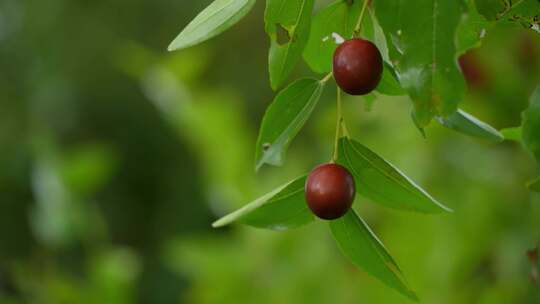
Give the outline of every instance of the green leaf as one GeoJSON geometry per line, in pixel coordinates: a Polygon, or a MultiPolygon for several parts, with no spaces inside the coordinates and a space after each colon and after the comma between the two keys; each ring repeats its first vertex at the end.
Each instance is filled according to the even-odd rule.
{"type": "Polygon", "coordinates": [[[334,237],[344,255],[351,260],[354,265],[362,269],[388,286],[395,289],[410,299],[418,301],[416,294],[408,287],[401,271],[396,263],[386,250],[384,246],[367,225],[352,209],[346,215],[339,219],[330,222],[329,224],[334,237]]]}
{"type": "Polygon", "coordinates": [[[296,81],[279,93],[267,110],[263,118],[256,148],[256,167],[257,171],[264,163],[278,166],[283,164],[286,151],[290,143],[304,125],[307,120],[310,116],[319,100],[324,84],[316,79],[302,79],[296,81]]]}
{"type": "Polygon", "coordinates": [[[504,140],[504,137],[501,133],[491,126],[481,121],[467,112],[458,109],[458,111],[451,115],[445,118],[443,117],[438,117],[437,119],[439,123],[448,128],[464,134],[497,142],[500,142],[504,140]]]}
{"type": "Polygon", "coordinates": [[[517,0],[513,1],[507,0],[476,0],[476,4],[478,8],[479,13],[483,15],[487,19],[493,21],[518,22],[523,23],[528,26],[533,23],[539,23],[533,19],[540,15],[540,2],[537,0],[517,0]]]}
{"type": "Polygon", "coordinates": [[[509,128],[503,129],[500,131],[502,135],[503,135],[505,140],[510,140],[515,141],[521,143],[522,141],[522,127],[516,127],[512,128],[509,128]]]}
{"type": "Polygon", "coordinates": [[[393,67],[389,64],[385,62],[382,77],[380,82],[376,89],[376,91],[382,94],[390,96],[396,96],[405,95],[406,93],[401,86],[398,80],[397,81],[397,76],[395,71],[393,67]]]}
{"type": "Polygon", "coordinates": [[[535,180],[531,182],[528,184],[528,188],[532,191],[539,192],[540,194],[540,177],[535,180]]]}
{"type": "Polygon", "coordinates": [[[310,31],[311,15],[314,0],[267,0],[267,4],[265,14],[265,29],[270,38],[271,43],[269,55],[269,69],[271,86],[275,91],[286,80],[302,56],[304,48],[308,40],[310,31]]]}
{"type": "MultiPolygon", "coordinates": [[[[362,29],[362,35],[363,35],[374,42],[380,51],[384,61],[388,64],[392,63],[389,57],[389,52],[385,34],[383,29],[380,24],[374,12],[369,8],[369,14],[365,16],[366,21],[363,22],[362,29]]],[[[395,74],[395,72],[392,66],[392,73],[395,74]]]]}
{"type": "Polygon", "coordinates": [[[305,201],[304,188],[307,176],[302,176],[266,194],[238,210],[223,217],[212,224],[214,228],[225,226],[236,221],[255,227],[276,230],[285,230],[295,228],[311,222],[314,218],[305,201]]]}
{"type": "Polygon", "coordinates": [[[523,141],[528,150],[531,151],[538,161],[540,162],[540,86],[538,86],[533,93],[530,99],[530,103],[529,107],[523,114],[523,124],[522,131],[523,141]]]}
{"type": "Polygon", "coordinates": [[[505,6],[504,2],[500,0],[475,0],[476,5],[478,9],[478,12],[482,15],[488,20],[493,21],[497,19],[498,14],[504,10],[505,6]]]}
{"type": "Polygon", "coordinates": [[[386,40],[391,43],[389,47],[390,59],[399,75],[401,86],[407,91],[414,103],[416,123],[421,127],[425,127],[434,116],[447,116],[457,111],[457,105],[464,95],[465,83],[456,61],[456,48],[454,40],[457,27],[461,19],[461,1],[433,0],[397,0],[395,1],[374,1],[376,16],[386,35],[386,40]]]}
{"type": "Polygon", "coordinates": [[[170,51],[182,49],[201,43],[218,35],[228,29],[239,21],[251,10],[255,3],[255,0],[215,0],[189,23],[186,27],[174,40],[167,49],[170,51]]]}
{"type": "Polygon", "coordinates": [[[341,0],[336,0],[318,12],[313,19],[310,36],[303,55],[304,59],[313,71],[322,74],[332,72],[332,60],[334,52],[338,45],[333,37],[334,32],[345,39],[352,37],[360,12],[362,1],[360,0],[353,1],[341,0]]]}
{"type": "Polygon", "coordinates": [[[353,140],[346,138],[341,138],[339,142],[339,149],[338,162],[349,169],[353,175],[358,186],[357,193],[387,207],[403,210],[425,213],[437,213],[451,210],[438,202],[391,164],[363,145],[353,140]]]}
{"type": "Polygon", "coordinates": [[[492,23],[487,21],[485,17],[478,13],[475,2],[474,0],[466,0],[467,12],[463,15],[460,23],[457,28],[456,39],[457,54],[460,55],[464,54],[468,50],[474,48],[479,47],[482,39],[487,31],[492,27],[492,23]]]}

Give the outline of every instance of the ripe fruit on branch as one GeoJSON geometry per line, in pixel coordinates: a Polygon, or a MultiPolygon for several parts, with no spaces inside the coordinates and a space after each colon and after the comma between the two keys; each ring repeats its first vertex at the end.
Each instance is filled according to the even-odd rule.
{"type": "Polygon", "coordinates": [[[331,163],[332,164],[324,164],[316,167],[309,175],[305,185],[305,196],[308,206],[315,215],[322,219],[330,220],[339,218],[345,214],[350,208],[354,200],[355,194],[355,184],[354,179],[347,169],[340,165],[331,163]]]}
{"type": "Polygon", "coordinates": [[[367,40],[356,38],[343,42],[336,50],[333,59],[333,71],[334,77],[339,87],[348,94],[355,95],[364,95],[369,93],[377,87],[381,79],[383,68],[383,59],[376,45],[367,40]]]}

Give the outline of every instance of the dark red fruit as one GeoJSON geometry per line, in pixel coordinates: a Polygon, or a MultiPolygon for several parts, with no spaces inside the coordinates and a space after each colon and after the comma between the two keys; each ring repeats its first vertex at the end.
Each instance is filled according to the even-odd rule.
{"type": "Polygon", "coordinates": [[[322,219],[330,220],[339,218],[345,214],[350,208],[354,200],[355,194],[355,184],[354,179],[347,169],[337,164],[324,164],[315,168],[309,175],[305,185],[305,195],[308,206],[315,215],[322,219]]]}
{"type": "Polygon", "coordinates": [[[364,95],[369,93],[377,87],[381,79],[383,68],[383,62],[382,57],[377,47],[371,41],[356,38],[343,42],[336,50],[333,59],[333,72],[335,80],[341,89],[351,95],[364,95]]]}
{"type": "Polygon", "coordinates": [[[478,57],[476,52],[470,51],[459,57],[458,61],[463,74],[466,81],[470,89],[474,90],[484,88],[488,83],[487,74],[484,67],[481,63],[478,57]]]}

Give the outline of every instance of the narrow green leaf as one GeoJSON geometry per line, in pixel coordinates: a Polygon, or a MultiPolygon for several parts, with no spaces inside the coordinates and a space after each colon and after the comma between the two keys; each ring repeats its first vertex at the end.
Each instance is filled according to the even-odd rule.
{"type": "Polygon", "coordinates": [[[394,67],[398,73],[401,85],[409,94],[414,104],[416,122],[420,128],[425,127],[434,116],[446,116],[454,113],[457,109],[458,102],[462,100],[465,88],[464,80],[456,61],[456,48],[454,39],[457,27],[461,19],[462,8],[460,1],[434,0],[397,0],[395,1],[374,1],[376,16],[386,35],[386,39],[389,43],[389,55],[394,67]]]}
{"type": "MultiPolygon", "coordinates": [[[[365,16],[366,20],[363,24],[362,34],[375,43],[380,51],[384,61],[388,64],[392,62],[389,57],[389,52],[385,34],[383,29],[380,24],[373,10],[369,9],[368,8],[369,14],[365,16]],[[370,29],[370,24],[372,25],[370,29]]],[[[392,73],[395,74],[395,73],[392,66],[392,73]]]]}
{"type": "Polygon", "coordinates": [[[523,124],[522,131],[523,141],[528,150],[531,151],[538,161],[540,162],[540,86],[538,86],[533,93],[530,99],[530,103],[529,107],[523,114],[523,124]]]}
{"type": "Polygon", "coordinates": [[[295,228],[311,222],[314,218],[305,201],[304,187],[307,176],[303,176],[292,181],[266,194],[238,210],[223,217],[212,224],[214,228],[225,226],[236,221],[255,227],[276,230],[285,230],[295,228]]]}
{"type": "Polygon", "coordinates": [[[448,128],[467,135],[475,137],[482,138],[496,142],[500,142],[504,140],[504,136],[498,131],[494,128],[486,123],[481,121],[467,112],[458,109],[455,113],[447,117],[438,117],[437,119],[439,123],[448,128]]]}
{"type": "Polygon", "coordinates": [[[311,20],[311,16],[314,0],[267,0],[267,4],[265,14],[265,29],[270,38],[271,43],[269,55],[269,69],[271,86],[275,91],[286,80],[302,56],[304,48],[309,38],[311,20]]]}
{"type": "Polygon", "coordinates": [[[360,13],[362,1],[360,0],[351,1],[343,0],[336,0],[318,12],[313,19],[310,36],[307,45],[303,54],[304,59],[313,71],[321,74],[332,72],[332,60],[333,54],[338,45],[335,41],[333,35],[337,34],[342,38],[349,39],[352,35],[360,13]]]}
{"type": "Polygon", "coordinates": [[[368,198],[377,203],[396,209],[426,213],[437,213],[451,210],[438,202],[396,168],[381,157],[358,142],[347,138],[341,138],[339,142],[339,149],[338,162],[349,169],[353,175],[358,186],[357,193],[368,198]]]}
{"type": "Polygon", "coordinates": [[[416,294],[408,287],[401,271],[396,263],[387,251],[384,246],[367,225],[352,209],[346,215],[339,219],[332,221],[329,224],[334,237],[344,255],[351,260],[354,265],[362,269],[388,286],[393,288],[412,300],[418,301],[416,294]]]}
{"type": "Polygon", "coordinates": [[[239,21],[251,10],[255,3],[255,0],[215,0],[189,23],[186,27],[173,41],[168,48],[169,51],[183,49],[201,43],[218,35],[228,29],[239,21]]]}
{"type": "Polygon", "coordinates": [[[534,180],[528,184],[528,188],[532,191],[539,192],[540,194],[540,177],[535,180],[534,180]]]}
{"type": "Polygon", "coordinates": [[[257,171],[264,163],[278,166],[282,164],[284,160],[286,151],[290,143],[304,125],[307,120],[310,116],[319,100],[324,84],[315,79],[301,79],[296,81],[279,93],[267,110],[262,121],[256,148],[256,167],[257,171]]]}
{"type": "Polygon", "coordinates": [[[522,141],[522,127],[513,127],[515,128],[510,128],[504,129],[500,131],[503,136],[504,136],[505,140],[510,140],[515,141],[521,143],[522,141]]]}

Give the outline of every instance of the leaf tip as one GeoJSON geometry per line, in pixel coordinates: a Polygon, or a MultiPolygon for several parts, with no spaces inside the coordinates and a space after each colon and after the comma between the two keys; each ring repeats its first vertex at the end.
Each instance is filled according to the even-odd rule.
{"type": "Polygon", "coordinates": [[[441,209],[445,212],[449,213],[453,213],[456,212],[452,209],[442,204],[440,204],[441,209]]]}
{"type": "Polygon", "coordinates": [[[178,50],[184,47],[180,44],[179,45],[178,37],[176,37],[167,47],[167,51],[171,52],[174,51],[178,50]]]}
{"type": "Polygon", "coordinates": [[[455,211],[451,208],[450,208],[443,204],[433,199],[433,201],[437,208],[436,210],[432,210],[427,212],[428,213],[434,214],[449,213],[454,213],[455,211]]]}
{"type": "Polygon", "coordinates": [[[219,219],[215,221],[211,224],[212,229],[213,228],[220,228],[224,226],[225,226],[225,225],[221,219],[219,219]]]}

